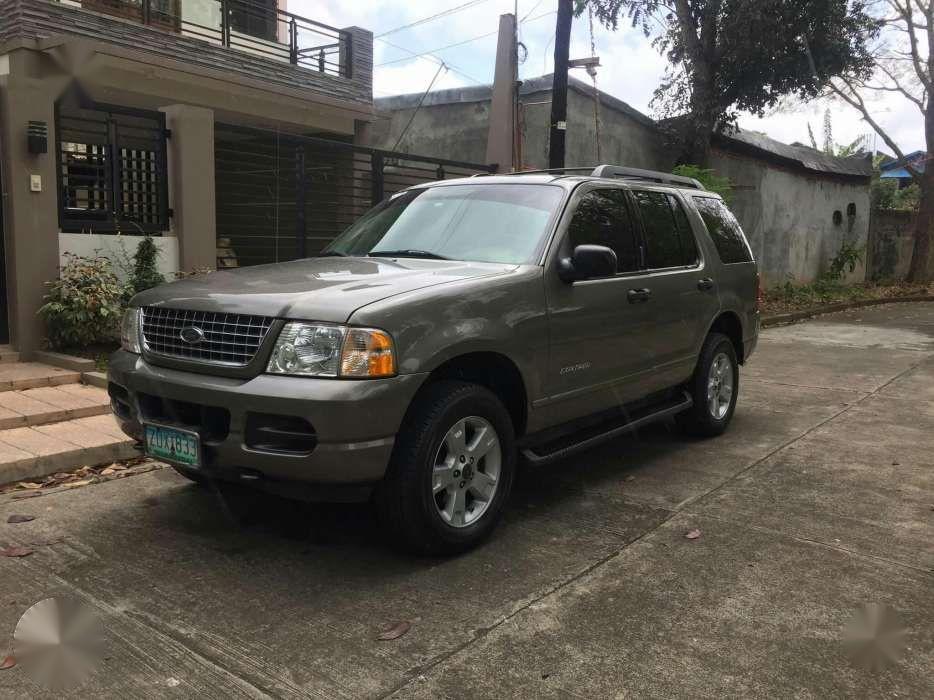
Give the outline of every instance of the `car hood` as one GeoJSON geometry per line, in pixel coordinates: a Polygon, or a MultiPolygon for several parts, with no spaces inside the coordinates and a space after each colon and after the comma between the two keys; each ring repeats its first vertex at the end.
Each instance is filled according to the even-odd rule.
{"type": "Polygon", "coordinates": [[[356,309],[391,296],[455,281],[504,274],[515,269],[515,265],[403,258],[326,257],[222,271],[200,275],[177,281],[141,293],[132,300],[134,305],[151,306],[344,323],[356,309]]]}

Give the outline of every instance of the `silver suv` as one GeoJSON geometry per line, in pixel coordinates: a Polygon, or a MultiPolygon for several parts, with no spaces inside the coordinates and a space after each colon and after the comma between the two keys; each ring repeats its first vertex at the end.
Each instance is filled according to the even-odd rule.
{"type": "Polygon", "coordinates": [[[710,437],[725,431],[736,406],[740,365],[752,354],[758,334],[758,271],[744,234],[722,199],[688,178],[611,166],[583,173],[567,170],[452,180],[411,187],[376,206],[314,258],[187,278],[137,295],[124,319],[122,345],[109,364],[112,407],[126,432],[140,441],[147,452],[195,481],[237,481],[287,496],[338,500],[373,499],[393,541],[422,553],[452,552],[472,546],[491,532],[505,507],[519,457],[534,465],[555,460],[651,422],[672,417],[693,433],[710,437]]]}

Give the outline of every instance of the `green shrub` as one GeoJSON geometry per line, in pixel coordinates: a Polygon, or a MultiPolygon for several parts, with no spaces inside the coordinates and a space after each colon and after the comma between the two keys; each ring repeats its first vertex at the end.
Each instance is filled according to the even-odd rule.
{"type": "Polygon", "coordinates": [[[86,257],[65,253],[66,263],[61,269],[59,279],[46,284],[50,290],[44,305],[39,310],[39,314],[46,320],[49,345],[55,349],[73,349],[111,342],[116,336],[122,311],[121,298],[122,288],[112,269],[111,262],[105,257],[86,257]]]}
{"type": "Polygon", "coordinates": [[[688,164],[676,166],[672,172],[676,175],[693,178],[699,181],[707,190],[719,194],[729,204],[732,194],[732,184],[728,177],[717,175],[713,169],[705,168],[695,165],[688,164]]]}
{"type": "Polygon", "coordinates": [[[133,257],[133,269],[124,289],[124,301],[128,302],[135,294],[159,285],[166,281],[163,275],[158,271],[157,262],[159,251],[156,245],[150,236],[146,236],[138,245],[137,250],[133,257]]]}

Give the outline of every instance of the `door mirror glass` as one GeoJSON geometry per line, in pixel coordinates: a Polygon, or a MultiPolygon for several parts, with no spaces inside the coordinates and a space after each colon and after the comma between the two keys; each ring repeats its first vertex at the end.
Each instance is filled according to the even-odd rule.
{"type": "Polygon", "coordinates": [[[558,271],[560,278],[565,282],[614,276],[617,271],[617,256],[613,250],[605,246],[584,244],[576,246],[571,257],[560,259],[558,271]]]}

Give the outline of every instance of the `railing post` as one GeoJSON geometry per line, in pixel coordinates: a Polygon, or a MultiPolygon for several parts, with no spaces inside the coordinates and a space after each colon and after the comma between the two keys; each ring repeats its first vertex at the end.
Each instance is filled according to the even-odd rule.
{"type": "Polygon", "coordinates": [[[318,71],[324,73],[326,69],[325,52],[323,48],[319,49],[318,64],[318,71]]]}
{"type": "Polygon", "coordinates": [[[307,258],[307,239],[306,204],[306,182],[305,151],[303,145],[297,145],[295,153],[296,181],[296,235],[298,258],[307,258]]]}
{"type": "Polygon", "coordinates": [[[147,26],[150,22],[151,16],[151,0],[142,0],[142,23],[147,26]]]}
{"type": "Polygon", "coordinates": [[[297,26],[294,16],[289,21],[289,33],[290,61],[292,65],[297,65],[298,61],[298,45],[297,26]]]}
{"type": "Polygon", "coordinates": [[[220,0],[221,22],[221,42],[223,46],[230,47],[230,29],[229,12],[227,0],[220,0]]]}
{"type": "Polygon", "coordinates": [[[371,155],[371,205],[374,206],[382,201],[384,197],[384,164],[383,155],[379,153],[375,153],[371,155]]]}

